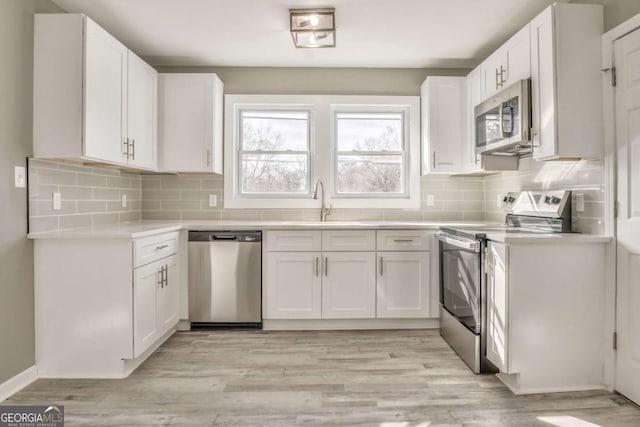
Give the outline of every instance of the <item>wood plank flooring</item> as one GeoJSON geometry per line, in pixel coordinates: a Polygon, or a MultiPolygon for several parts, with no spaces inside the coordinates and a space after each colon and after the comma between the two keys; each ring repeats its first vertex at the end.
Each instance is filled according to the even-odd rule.
{"type": "Polygon", "coordinates": [[[65,406],[66,425],[111,426],[168,425],[183,426],[256,426],[325,425],[407,427],[411,426],[448,427],[494,426],[621,427],[640,426],[640,409],[619,395],[603,391],[515,396],[492,375],[474,375],[450,349],[435,330],[397,331],[336,331],[282,332],[250,331],[196,331],[176,333],[126,380],[38,380],[3,404],[60,404],[65,406]],[[560,417],[544,422],[543,417],[560,417]]]}

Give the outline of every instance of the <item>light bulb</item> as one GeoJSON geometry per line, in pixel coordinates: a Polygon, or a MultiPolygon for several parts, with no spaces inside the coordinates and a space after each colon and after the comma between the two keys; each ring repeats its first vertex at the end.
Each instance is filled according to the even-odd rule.
{"type": "Polygon", "coordinates": [[[309,19],[310,24],[314,27],[318,25],[319,23],[319,17],[316,15],[311,15],[309,19]]]}

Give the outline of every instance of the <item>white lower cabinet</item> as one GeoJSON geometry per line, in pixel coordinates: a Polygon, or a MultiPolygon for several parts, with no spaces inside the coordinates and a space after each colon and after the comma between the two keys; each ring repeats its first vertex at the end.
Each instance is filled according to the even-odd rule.
{"type": "Polygon", "coordinates": [[[169,243],[178,240],[178,232],[170,232],[138,239],[123,238],[73,239],[35,239],[34,246],[36,365],[42,378],[122,378],[127,376],[158,346],[169,336],[179,321],[180,293],[180,268],[178,247],[169,243]]]}
{"type": "Polygon", "coordinates": [[[430,265],[429,252],[419,251],[421,252],[378,252],[377,285],[377,307],[376,318],[413,318],[428,317],[430,313],[429,301],[430,281],[430,265]]]}
{"type": "Polygon", "coordinates": [[[422,230],[345,230],[304,231],[279,230],[266,232],[263,292],[264,297],[263,318],[267,320],[326,319],[424,319],[432,317],[432,286],[434,279],[431,272],[430,241],[433,232],[422,230]],[[293,252],[294,248],[308,248],[293,252]]]}
{"type": "Polygon", "coordinates": [[[138,268],[134,272],[134,295],[133,299],[134,307],[134,357],[138,357],[146,350],[161,336],[178,323],[179,317],[179,288],[177,262],[177,255],[172,256],[138,268]]]}
{"type": "Polygon", "coordinates": [[[485,261],[487,277],[487,341],[486,348],[487,358],[502,372],[509,373],[508,344],[508,333],[507,329],[508,321],[508,288],[507,284],[508,270],[508,249],[506,245],[493,242],[488,242],[485,261]]]}
{"type": "Polygon", "coordinates": [[[357,318],[363,319],[375,317],[376,303],[375,274],[375,252],[334,252],[332,253],[324,253],[323,260],[324,272],[322,290],[322,318],[340,319],[357,318]]]}
{"type": "Polygon", "coordinates": [[[267,275],[264,290],[267,303],[263,317],[271,319],[321,319],[321,302],[322,286],[320,272],[320,252],[272,252],[267,255],[267,275]]]}

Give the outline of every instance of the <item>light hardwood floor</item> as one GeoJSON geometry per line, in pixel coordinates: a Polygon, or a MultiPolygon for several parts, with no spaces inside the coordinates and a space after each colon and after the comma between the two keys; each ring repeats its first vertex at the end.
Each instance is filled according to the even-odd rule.
{"type": "Polygon", "coordinates": [[[621,396],[603,391],[515,396],[492,375],[474,375],[450,349],[435,330],[397,331],[333,331],[311,332],[221,331],[197,331],[176,333],[128,378],[123,380],[39,380],[3,404],[60,404],[65,406],[66,425],[108,426],[147,425],[212,426],[261,425],[278,426],[301,425],[332,425],[396,427],[423,426],[435,427],[506,426],[589,427],[640,426],[640,409],[621,396]],[[558,417],[551,423],[541,421],[545,417],[558,417]]]}

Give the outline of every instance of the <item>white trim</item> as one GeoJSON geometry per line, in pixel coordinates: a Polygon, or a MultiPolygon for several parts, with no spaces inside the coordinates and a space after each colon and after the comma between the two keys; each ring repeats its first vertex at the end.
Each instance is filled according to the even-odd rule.
{"type": "Polygon", "coordinates": [[[336,208],[354,208],[358,209],[375,208],[416,209],[420,207],[420,102],[418,96],[378,96],[306,95],[225,95],[224,170],[224,207],[234,209],[279,209],[288,208],[319,209],[321,202],[308,196],[276,197],[238,197],[237,155],[238,135],[237,120],[240,109],[272,109],[306,109],[311,111],[311,162],[311,186],[318,178],[325,183],[327,204],[331,204],[336,208]],[[409,145],[408,150],[408,175],[409,197],[391,197],[359,198],[332,197],[333,187],[331,171],[333,155],[330,148],[332,127],[331,112],[333,106],[352,108],[388,107],[408,110],[407,119],[409,145]]]}
{"type": "Polygon", "coordinates": [[[407,319],[377,319],[308,319],[286,320],[263,320],[263,330],[286,331],[311,330],[377,330],[400,329],[439,329],[439,318],[407,319]]]}
{"type": "MultiPolygon", "coordinates": [[[[616,178],[617,169],[616,160],[615,105],[615,91],[611,83],[611,74],[603,72],[602,84],[603,90],[604,136],[605,194],[605,234],[614,236],[614,242],[609,245],[606,256],[606,276],[608,285],[605,290],[605,325],[604,330],[605,336],[604,383],[610,391],[615,390],[616,362],[616,353],[612,348],[612,336],[616,329],[616,297],[617,291],[616,262],[616,219],[614,215],[614,206],[617,195],[616,178]]],[[[602,70],[614,66],[614,45],[615,41],[634,31],[640,29],[640,13],[604,34],[602,38],[602,70]]]]}
{"type": "Polygon", "coordinates": [[[518,395],[550,393],[573,392],[597,390],[602,390],[605,388],[602,384],[561,387],[542,387],[520,388],[514,382],[518,381],[519,374],[507,374],[499,373],[495,375],[513,394],[518,395]]]}
{"type": "Polygon", "coordinates": [[[35,381],[39,378],[37,368],[35,365],[28,368],[20,373],[0,384],[0,402],[4,401],[16,393],[20,391],[35,381]]]}

